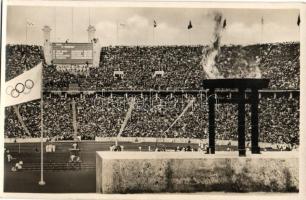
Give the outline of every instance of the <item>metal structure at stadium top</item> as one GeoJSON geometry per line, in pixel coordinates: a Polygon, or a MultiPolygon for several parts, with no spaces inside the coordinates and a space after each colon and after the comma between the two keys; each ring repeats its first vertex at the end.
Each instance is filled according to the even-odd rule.
{"type": "Polygon", "coordinates": [[[240,79],[236,78],[238,79],[209,79],[203,80],[203,88],[208,89],[214,88],[218,88],[243,89],[258,89],[267,88],[269,83],[269,79],[251,79],[253,78],[240,79]]]}

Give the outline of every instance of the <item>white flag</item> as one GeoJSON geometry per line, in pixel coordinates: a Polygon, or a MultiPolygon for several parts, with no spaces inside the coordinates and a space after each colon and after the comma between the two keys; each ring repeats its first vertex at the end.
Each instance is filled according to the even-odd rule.
{"type": "Polygon", "coordinates": [[[5,106],[10,106],[30,101],[41,98],[42,76],[42,63],[41,63],[36,66],[20,75],[11,80],[6,82],[4,90],[5,94],[5,98],[4,102],[5,106]]]}

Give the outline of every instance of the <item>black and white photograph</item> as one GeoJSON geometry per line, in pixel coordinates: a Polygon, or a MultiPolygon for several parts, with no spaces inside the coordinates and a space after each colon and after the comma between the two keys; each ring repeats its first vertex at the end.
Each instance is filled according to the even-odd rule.
{"type": "Polygon", "coordinates": [[[198,195],[217,195],[266,196],[283,195],[289,199],[296,199],[300,190],[300,77],[301,73],[300,36],[303,20],[300,7],[296,5],[278,7],[274,5],[264,7],[238,6],[207,5],[199,6],[175,4],[115,4],[83,2],[79,4],[71,1],[52,3],[23,4],[8,0],[4,5],[1,77],[2,140],[3,158],[3,192],[10,194],[68,194],[87,193],[90,197],[107,195],[149,195],[153,198],[163,195],[198,195]]]}

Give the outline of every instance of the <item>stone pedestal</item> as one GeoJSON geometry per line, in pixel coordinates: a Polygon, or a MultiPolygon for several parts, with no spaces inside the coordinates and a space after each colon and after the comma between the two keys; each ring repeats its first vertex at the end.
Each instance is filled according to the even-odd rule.
{"type": "Polygon", "coordinates": [[[239,157],[233,152],[227,153],[227,152],[210,155],[198,152],[97,152],[96,157],[96,193],[150,193],[173,192],[204,192],[215,191],[238,192],[298,192],[298,160],[297,153],[277,152],[277,153],[249,154],[245,157],[239,157]]]}

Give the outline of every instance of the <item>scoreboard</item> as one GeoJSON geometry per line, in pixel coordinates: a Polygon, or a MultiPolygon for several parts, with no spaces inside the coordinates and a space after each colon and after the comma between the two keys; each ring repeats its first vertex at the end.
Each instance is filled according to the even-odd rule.
{"type": "Polygon", "coordinates": [[[52,59],[54,64],[85,64],[87,61],[89,65],[93,63],[93,44],[91,43],[52,43],[52,59]]]}

